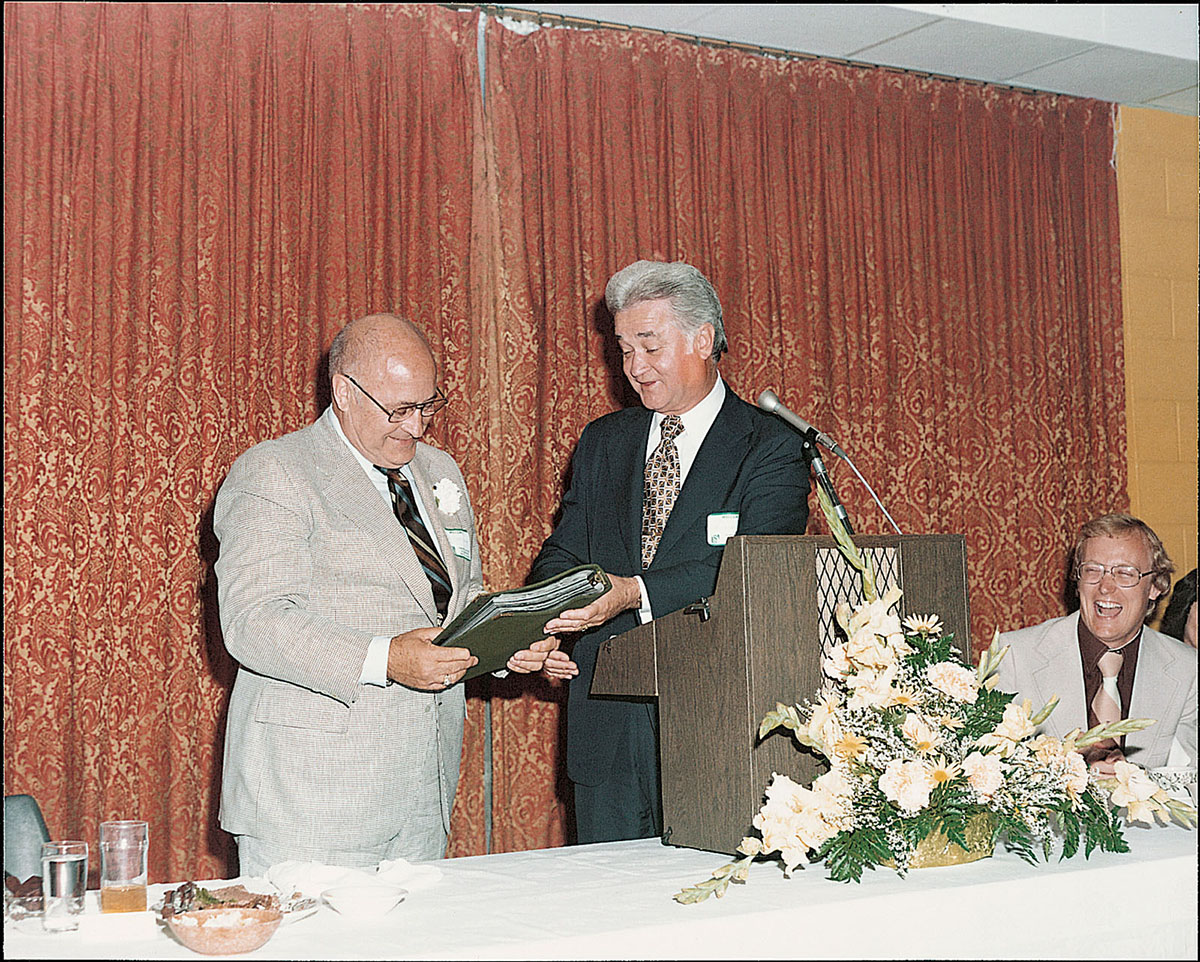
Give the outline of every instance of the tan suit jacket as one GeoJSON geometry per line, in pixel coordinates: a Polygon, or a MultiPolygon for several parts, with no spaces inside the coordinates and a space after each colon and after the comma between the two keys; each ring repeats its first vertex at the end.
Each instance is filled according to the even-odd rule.
{"type": "MultiPolygon", "coordinates": [[[[1177,739],[1195,769],[1197,756],[1197,651],[1146,626],[1140,644],[1131,702],[1122,715],[1127,718],[1155,718],[1156,724],[1126,737],[1125,753],[1129,760],[1149,769],[1166,766],[1173,739],[1177,739]]],[[[1036,626],[1000,635],[1001,644],[1011,646],[998,671],[998,688],[1031,700],[1035,712],[1057,694],[1060,702],[1040,730],[1060,738],[1075,728],[1088,729],[1088,717],[1078,639],[1079,612],[1070,615],[1050,620],[1036,626]]]]}
{"type": "MultiPolygon", "coordinates": [[[[462,684],[438,694],[358,683],[371,639],[438,623],[431,587],[400,524],[337,432],[329,408],[314,424],[281,438],[256,445],[236,460],[218,494],[213,521],[221,548],[216,567],[221,624],[226,647],[240,665],[228,712],[220,819],[226,832],[312,847],[353,851],[378,846],[402,833],[415,812],[440,811],[444,842],[458,778],[465,703],[462,684]]],[[[422,443],[410,463],[429,526],[454,583],[447,618],[453,618],[482,588],[481,566],[472,512],[461,473],[449,455],[422,443]],[[437,508],[432,486],[444,478],[457,486],[462,501],[453,515],[437,508]]]]}

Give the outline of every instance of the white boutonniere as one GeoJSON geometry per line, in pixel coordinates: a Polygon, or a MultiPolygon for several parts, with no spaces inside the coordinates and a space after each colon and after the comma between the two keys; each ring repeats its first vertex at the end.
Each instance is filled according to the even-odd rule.
{"type": "Polygon", "coordinates": [[[460,510],[462,494],[460,490],[450,478],[443,478],[433,485],[433,491],[438,509],[444,514],[451,515],[455,514],[460,510]]]}

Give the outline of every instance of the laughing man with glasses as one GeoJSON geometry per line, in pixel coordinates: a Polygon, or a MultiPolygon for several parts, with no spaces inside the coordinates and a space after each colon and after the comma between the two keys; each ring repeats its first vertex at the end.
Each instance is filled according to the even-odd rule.
{"type": "Polygon", "coordinates": [[[1170,583],[1173,566],[1158,536],[1143,521],[1124,514],[1110,514],[1086,523],[1079,532],[1070,569],[1080,602],[1079,612],[1000,636],[1010,649],[1000,666],[998,688],[1031,700],[1035,711],[1056,695],[1061,700],[1040,730],[1061,738],[1074,728],[1086,730],[1107,719],[1150,718],[1157,722],[1148,728],[1096,746],[1085,755],[1094,770],[1111,774],[1116,762],[1124,759],[1147,768],[1189,766],[1194,776],[1189,790],[1196,799],[1197,729],[1197,651],[1144,624],[1170,583]]]}

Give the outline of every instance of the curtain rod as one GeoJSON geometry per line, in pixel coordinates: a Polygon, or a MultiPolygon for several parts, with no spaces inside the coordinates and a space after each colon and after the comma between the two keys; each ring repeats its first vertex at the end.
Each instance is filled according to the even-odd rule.
{"type": "Polygon", "coordinates": [[[701,46],[722,49],[733,49],[760,55],[800,61],[822,60],[845,66],[866,70],[875,70],[984,87],[990,87],[1039,96],[1061,96],[1052,92],[993,81],[986,81],[889,65],[878,64],[832,56],[814,54],[674,31],[659,28],[596,20],[581,17],[493,4],[467,3],[442,3],[441,6],[456,10],[479,10],[490,16],[535,23],[541,26],[558,26],[585,29],[598,29],[656,34],[701,46]]]}

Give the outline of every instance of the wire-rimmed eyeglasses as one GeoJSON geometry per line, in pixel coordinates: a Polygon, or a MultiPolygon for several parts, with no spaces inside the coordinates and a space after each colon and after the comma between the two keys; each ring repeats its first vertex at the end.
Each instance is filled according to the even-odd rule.
{"type": "Polygon", "coordinates": [[[413,411],[419,412],[422,417],[429,419],[448,404],[448,400],[439,387],[433,398],[420,402],[400,405],[393,410],[389,410],[376,399],[350,374],[343,375],[353,384],[386,415],[389,422],[398,423],[409,417],[413,411]]]}
{"type": "Polygon", "coordinates": [[[1076,576],[1079,583],[1088,585],[1097,584],[1102,580],[1106,572],[1111,574],[1116,584],[1123,588],[1131,588],[1137,585],[1144,577],[1156,573],[1152,570],[1143,572],[1131,565],[1124,565],[1106,566],[1096,563],[1080,563],[1076,569],[1076,576]]]}

